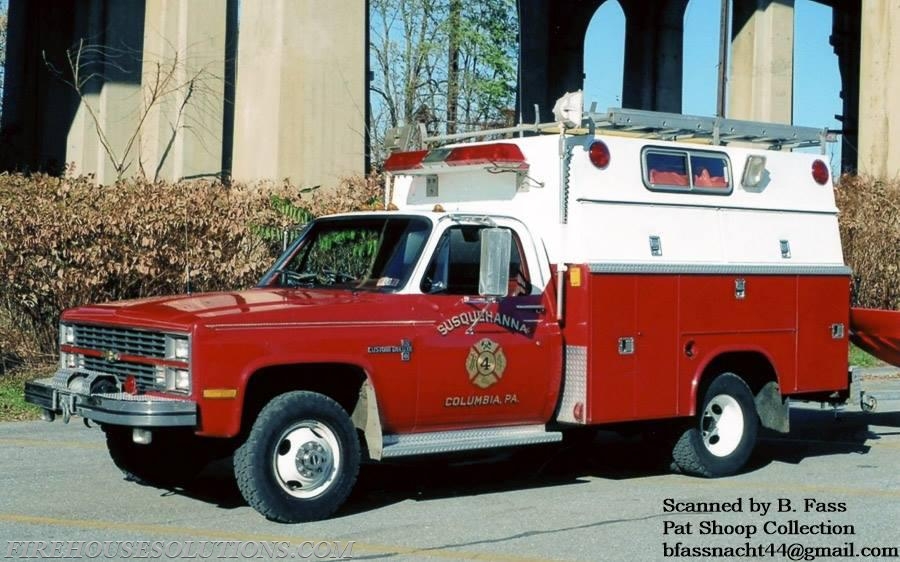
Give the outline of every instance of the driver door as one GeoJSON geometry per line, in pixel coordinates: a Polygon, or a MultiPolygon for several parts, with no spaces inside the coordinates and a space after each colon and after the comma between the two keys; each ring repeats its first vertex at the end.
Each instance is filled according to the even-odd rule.
{"type": "Polygon", "coordinates": [[[419,390],[417,405],[416,431],[430,431],[546,422],[552,414],[555,404],[552,398],[558,393],[561,364],[559,325],[549,318],[542,291],[532,286],[532,276],[538,273],[538,264],[533,246],[522,245],[528,232],[512,225],[510,280],[507,296],[489,300],[478,295],[482,224],[450,224],[442,234],[425,271],[420,287],[433,312],[433,326],[426,327],[420,341],[419,390]]]}

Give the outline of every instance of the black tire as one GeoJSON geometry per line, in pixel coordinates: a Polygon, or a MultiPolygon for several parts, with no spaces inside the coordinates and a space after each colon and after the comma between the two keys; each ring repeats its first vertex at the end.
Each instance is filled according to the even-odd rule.
{"type": "Polygon", "coordinates": [[[706,477],[719,477],[734,474],[745,465],[756,443],[759,421],[753,397],[747,384],[734,373],[723,373],[714,379],[705,392],[694,424],[680,435],[673,448],[673,468],[683,473],[706,477]]]}
{"type": "Polygon", "coordinates": [[[357,479],[360,461],[360,447],[356,432],[346,412],[337,402],[323,395],[305,391],[296,391],[277,396],[263,408],[253,425],[247,439],[235,452],[234,463],[236,481],[245,501],[269,520],[286,523],[320,520],[329,517],[343,504],[357,479]]]}
{"type": "Polygon", "coordinates": [[[155,486],[170,488],[188,484],[213,458],[208,448],[193,434],[176,430],[155,430],[150,444],[143,445],[134,443],[132,437],[132,427],[104,426],[108,451],[115,465],[123,472],[127,479],[155,486]]]}

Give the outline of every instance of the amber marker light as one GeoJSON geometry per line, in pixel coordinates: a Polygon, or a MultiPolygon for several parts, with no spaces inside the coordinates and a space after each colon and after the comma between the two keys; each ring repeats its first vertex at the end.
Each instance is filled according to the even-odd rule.
{"type": "Polygon", "coordinates": [[[208,399],[234,399],[237,395],[237,389],[231,388],[214,388],[212,389],[205,389],[202,393],[203,398],[208,399]]]}

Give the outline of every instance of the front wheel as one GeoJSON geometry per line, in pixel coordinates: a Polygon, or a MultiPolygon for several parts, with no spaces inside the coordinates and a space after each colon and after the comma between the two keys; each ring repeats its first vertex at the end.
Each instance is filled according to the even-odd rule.
{"type": "Polygon", "coordinates": [[[746,383],[734,373],[723,373],[714,379],[704,394],[702,406],[698,413],[696,423],[682,433],[673,448],[673,460],[675,467],[686,473],[707,477],[718,477],[733,474],[742,468],[747,461],[755,445],[759,422],[752,393],[746,383]]]}
{"type": "Polygon", "coordinates": [[[359,440],[347,414],[342,407],[329,397],[312,392],[296,391],[278,396],[264,407],[255,422],[246,441],[235,452],[234,460],[235,474],[238,486],[247,503],[270,520],[287,523],[317,520],[327,518],[343,504],[355,483],[359,468],[360,456],[359,440]]]}

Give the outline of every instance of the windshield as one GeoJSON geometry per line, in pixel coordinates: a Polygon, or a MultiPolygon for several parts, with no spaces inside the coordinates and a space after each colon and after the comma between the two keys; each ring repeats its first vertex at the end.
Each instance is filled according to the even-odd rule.
{"type": "Polygon", "coordinates": [[[390,292],[399,290],[406,284],[420,255],[431,230],[430,222],[423,218],[411,217],[348,217],[319,220],[313,223],[299,243],[292,246],[278,262],[277,266],[264,277],[262,284],[267,286],[333,288],[390,292]]]}

